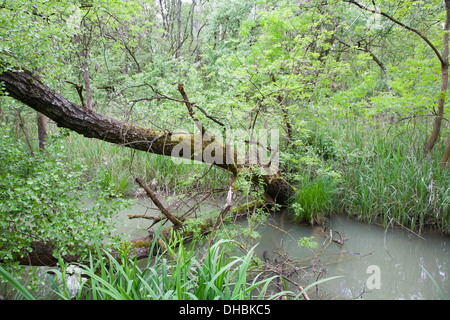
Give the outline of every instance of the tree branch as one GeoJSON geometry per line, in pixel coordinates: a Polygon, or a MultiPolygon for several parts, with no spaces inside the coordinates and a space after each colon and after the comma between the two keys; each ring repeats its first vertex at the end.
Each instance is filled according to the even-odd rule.
{"type": "Polygon", "coordinates": [[[202,134],[203,136],[206,132],[206,130],[202,124],[198,119],[195,114],[195,112],[192,107],[192,103],[190,102],[188,97],[184,89],[184,84],[180,82],[178,86],[178,90],[182,96],[184,100],[186,106],[188,110],[190,116],[193,120],[195,124],[202,134]]]}
{"type": "Polygon", "coordinates": [[[338,38],[334,35],[332,36],[340,43],[350,48],[369,53],[372,58],[378,65],[381,69],[385,77],[388,90],[390,93],[394,93],[390,83],[390,78],[388,74],[387,70],[383,63],[373,54],[373,52],[366,48],[364,48],[360,46],[356,47],[349,44],[338,38]]]}
{"type": "Polygon", "coordinates": [[[168,211],[162,204],[153,192],[140,178],[135,178],[136,182],[143,188],[154,203],[167,218],[169,220],[176,226],[180,226],[184,223],[182,221],[168,211]]]}
{"type": "Polygon", "coordinates": [[[434,52],[440,61],[443,66],[448,64],[437,48],[432,44],[430,40],[426,37],[418,30],[407,25],[406,25],[388,14],[387,13],[368,8],[357,2],[353,0],[343,0],[343,2],[346,2],[357,6],[361,9],[375,14],[379,14],[385,17],[396,24],[406,29],[415,33],[423,39],[430,47],[434,52]]]}
{"type": "Polygon", "coordinates": [[[81,85],[79,85],[71,81],[65,80],[66,83],[72,84],[75,88],[76,89],[81,101],[83,107],[86,107],[86,104],[83,95],[83,86],[81,85]]]}

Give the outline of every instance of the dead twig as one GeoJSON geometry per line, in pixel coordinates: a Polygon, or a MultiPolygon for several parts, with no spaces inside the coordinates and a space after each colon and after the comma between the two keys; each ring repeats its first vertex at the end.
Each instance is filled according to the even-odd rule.
{"type": "Polygon", "coordinates": [[[137,177],[135,180],[146,192],[151,199],[154,203],[166,217],[169,221],[170,221],[176,226],[180,226],[184,223],[181,220],[169,212],[162,204],[151,189],[139,178],[137,177]]]}

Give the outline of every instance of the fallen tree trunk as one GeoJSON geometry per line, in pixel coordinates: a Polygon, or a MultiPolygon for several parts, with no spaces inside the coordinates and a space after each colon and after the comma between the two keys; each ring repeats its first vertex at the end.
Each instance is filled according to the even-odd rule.
{"type": "MultiPolygon", "coordinates": [[[[238,164],[240,159],[237,151],[216,137],[209,139],[203,139],[202,135],[174,132],[170,130],[156,130],[139,126],[109,118],[82,106],[79,106],[63,97],[41,82],[38,77],[27,71],[7,69],[0,76],[3,91],[13,98],[23,103],[46,116],[55,122],[57,126],[67,128],[89,138],[98,139],[130,148],[166,156],[199,160],[222,168],[236,175],[243,169],[255,166],[254,164],[238,164]],[[206,157],[198,157],[199,153],[203,154],[207,150],[214,150],[221,155],[219,160],[216,155],[213,160],[206,157]]],[[[266,193],[278,203],[285,204],[294,191],[293,187],[281,176],[279,172],[262,176],[266,193]]]]}
{"type": "MultiPolygon", "coordinates": [[[[134,149],[166,156],[199,160],[219,167],[230,172],[236,177],[240,171],[252,169],[259,166],[254,164],[238,164],[239,155],[236,150],[216,137],[210,137],[204,140],[202,135],[174,132],[170,130],[156,130],[135,125],[106,117],[85,107],[77,105],[57,93],[41,82],[39,77],[35,76],[31,72],[3,67],[0,60],[0,70],[5,69],[0,75],[1,91],[39,112],[55,122],[57,126],[69,129],[86,137],[97,139],[134,149]],[[209,159],[205,157],[198,158],[198,153],[203,153],[206,149],[220,151],[221,159],[209,159]]],[[[267,198],[281,204],[286,204],[289,198],[295,190],[281,175],[279,171],[261,176],[254,175],[253,181],[258,184],[262,178],[267,198]]],[[[57,259],[52,255],[53,249],[51,245],[39,242],[32,242],[31,251],[18,260],[21,265],[50,266],[57,264],[57,259]]],[[[148,256],[149,246],[154,240],[154,233],[131,242],[135,254],[138,259],[148,256]]],[[[202,228],[206,234],[214,229],[214,221],[209,219],[202,228]]],[[[183,234],[182,223],[176,217],[172,217],[173,222],[184,238],[190,235],[183,234]]],[[[77,261],[79,257],[62,257],[67,262],[77,261]]],[[[165,235],[170,231],[164,230],[165,235]]]]}

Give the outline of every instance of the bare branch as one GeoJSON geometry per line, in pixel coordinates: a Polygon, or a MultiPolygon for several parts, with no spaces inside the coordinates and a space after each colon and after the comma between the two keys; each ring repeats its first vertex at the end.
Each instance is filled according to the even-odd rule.
{"type": "Polygon", "coordinates": [[[169,220],[176,226],[180,226],[182,225],[182,221],[168,211],[162,204],[153,192],[140,178],[135,178],[136,182],[143,188],[154,203],[167,218],[169,220]]]}
{"type": "Polygon", "coordinates": [[[178,90],[182,96],[184,100],[186,106],[188,110],[190,116],[193,120],[195,124],[203,135],[206,133],[206,130],[199,120],[198,120],[192,107],[192,103],[190,102],[188,97],[184,89],[184,87],[183,83],[179,83],[178,88],[178,90]]]}

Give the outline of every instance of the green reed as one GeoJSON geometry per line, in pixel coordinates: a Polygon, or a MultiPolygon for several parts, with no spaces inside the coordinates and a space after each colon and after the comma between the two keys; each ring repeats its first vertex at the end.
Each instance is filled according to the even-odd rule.
{"type": "Polygon", "coordinates": [[[431,157],[424,157],[421,151],[427,133],[416,128],[412,130],[407,126],[390,128],[390,130],[380,129],[380,125],[375,123],[369,123],[359,127],[349,129],[344,126],[339,129],[344,133],[341,140],[342,156],[339,166],[343,174],[343,190],[341,197],[340,209],[347,213],[371,222],[381,222],[385,226],[392,222],[414,229],[422,230],[426,225],[433,225],[443,232],[448,232],[450,220],[450,176],[448,169],[440,170],[439,161],[442,155],[442,146],[436,147],[431,157]]]}
{"type": "MultiPolygon", "coordinates": [[[[204,259],[199,258],[196,254],[193,246],[186,247],[182,242],[177,243],[177,248],[173,247],[164,253],[159,253],[149,259],[144,267],[138,267],[137,261],[129,259],[127,250],[121,252],[119,260],[110,255],[97,249],[97,256],[107,256],[107,262],[91,257],[90,265],[80,265],[83,276],[90,278],[84,282],[75,299],[100,300],[213,300],[221,299],[234,300],[272,298],[265,296],[269,285],[275,277],[266,278],[259,280],[257,276],[249,280],[248,276],[252,263],[253,249],[242,257],[238,256],[227,257],[226,248],[231,241],[221,240],[212,245],[208,250],[204,259]]],[[[62,299],[69,299],[73,298],[67,289],[65,273],[58,270],[52,270],[57,277],[53,280],[54,288],[62,299]]],[[[63,262],[60,270],[66,269],[63,262]]]]}

